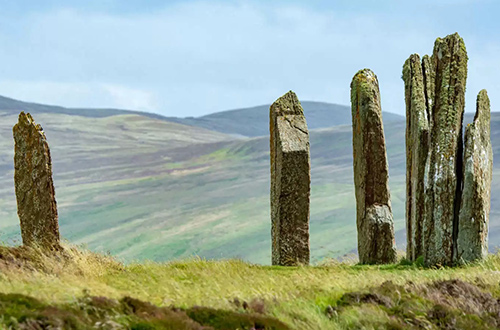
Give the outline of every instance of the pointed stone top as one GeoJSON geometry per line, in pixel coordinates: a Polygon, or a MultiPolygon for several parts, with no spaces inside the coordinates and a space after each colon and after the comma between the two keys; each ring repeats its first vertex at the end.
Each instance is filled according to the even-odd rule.
{"type": "Polygon", "coordinates": [[[416,65],[421,66],[421,62],[420,57],[418,53],[417,53],[410,55],[408,59],[405,62],[403,66],[403,74],[402,79],[405,81],[410,78],[411,74],[412,74],[412,70],[411,68],[416,65]]]}
{"type": "Polygon", "coordinates": [[[30,113],[26,113],[23,111],[21,111],[18,118],[18,122],[13,128],[14,132],[22,127],[32,127],[41,134],[43,138],[46,138],[43,129],[41,125],[36,123],[34,119],[31,115],[30,113]]]}
{"type": "Polygon", "coordinates": [[[477,125],[476,123],[480,122],[480,125],[485,124],[489,124],[490,120],[490,102],[486,89],[482,89],[478,94],[476,104],[476,113],[474,118],[474,122],[476,126],[477,125]]]}
{"type": "Polygon", "coordinates": [[[434,45],[434,55],[438,55],[437,56],[440,61],[443,56],[450,56],[452,52],[458,56],[464,56],[465,60],[467,60],[467,53],[464,41],[457,32],[449,35],[444,38],[437,38],[434,45]]]}
{"type": "Polygon", "coordinates": [[[19,123],[26,124],[24,125],[34,123],[34,120],[30,113],[26,113],[23,111],[21,111],[18,117],[19,123]]]}
{"type": "Polygon", "coordinates": [[[297,96],[294,92],[290,90],[290,91],[285,94],[276,100],[271,106],[270,110],[272,115],[273,113],[277,116],[290,115],[304,115],[303,109],[297,96]]]}
{"type": "Polygon", "coordinates": [[[455,33],[447,35],[446,37],[442,38],[438,37],[435,42],[435,46],[438,44],[442,43],[446,43],[448,44],[457,42],[464,45],[464,42],[462,38],[458,33],[459,32],[455,32],[455,33]]]}

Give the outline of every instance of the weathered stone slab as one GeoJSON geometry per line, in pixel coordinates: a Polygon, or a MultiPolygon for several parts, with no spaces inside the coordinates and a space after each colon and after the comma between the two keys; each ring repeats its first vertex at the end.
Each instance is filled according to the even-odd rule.
{"type": "Polygon", "coordinates": [[[428,158],[429,132],[429,123],[428,112],[426,108],[426,98],[424,81],[423,68],[418,54],[413,54],[408,58],[403,67],[403,78],[405,85],[406,117],[406,216],[407,238],[407,259],[413,261],[423,254],[423,249],[422,228],[424,220],[425,208],[425,166],[428,158]]]}
{"type": "Polygon", "coordinates": [[[464,165],[463,172],[464,181],[460,211],[457,244],[457,262],[469,262],[485,258],[488,252],[488,232],[490,208],[493,155],[490,137],[490,102],[486,90],[482,90],[478,93],[476,114],[472,124],[467,125],[465,133],[464,165]]]}
{"type": "Polygon", "coordinates": [[[467,71],[467,55],[463,39],[457,34],[452,34],[443,39],[438,38],[435,43],[431,63],[435,75],[434,102],[431,113],[431,136],[429,160],[426,187],[426,211],[423,230],[424,242],[424,260],[427,265],[452,265],[456,239],[458,231],[458,217],[461,193],[462,159],[463,144],[462,133],[462,127],[465,99],[465,90],[467,71]]]}
{"type": "Polygon", "coordinates": [[[52,167],[49,147],[44,133],[41,126],[36,124],[30,114],[20,112],[18,123],[13,128],[15,147],[14,165],[15,169],[14,180],[18,211],[21,227],[21,232],[24,245],[58,250],[60,241],[57,210],[52,175],[52,167]]]}
{"type": "Polygon", "coordinates": [[[370,69],[362,69],[354,77],[351,84],[351,103],[353,127],[353,157],[355,189],[357,208],[358,253],[361,264],[373,264],[390,263],[396,261],[396,251],[393,220],[388,183],[388,166],[382,118],[378,80],[375,74],[370,69]]]}
{"type": "Polygon", "coordinates": [[[289,91],[270,106],[270,146],[271,168],[271,209],[272,231],[272,265],[278,265],[291,266],[301,264],[308,264],[310,256],[309,239],[310,191],[310,150],[308,129],[302,107],[295,93],[289,91]]]}

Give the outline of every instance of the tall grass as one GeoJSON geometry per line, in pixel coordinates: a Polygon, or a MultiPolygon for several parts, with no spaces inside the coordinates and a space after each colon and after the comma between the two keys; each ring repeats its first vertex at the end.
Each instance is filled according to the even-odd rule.
{"type": "Polygon", "coordinates": [[[404,286],[410,283],[416,285],[445,280],[456,279],[471,283],[479,283],[495,296],[499,294],[498,284],[500,280],[500,256],[492,255],[482,262],[457,268],[427,269],[413,265],[360,266],[352,262],[329,261],[315,266],[289,267],[261,266],[237,260],[224,260],[212,261],[195,258],[189,260],[160,263],[151,262],[123,264],[109,256],[97,254],[67,245],[62,253],[45,253],[36,249],[0,247],[0,293],[9,294],[13,293],[27,295],[50,304],[71,303],[85,296],[102,296],[117,300],[128,296],[160,306],[173,306],[184,308],[195,306],[204,306],[227,310],[241,310],[243,303],[259,312],[275,317],[296,329],[352,328],[367,318],[377,318],[380,325],[392,320],[388,313],[376,305],[364,305],[345,309],[335,317],[328,314],[329,308],[335,308],[347,293],[368,291],[389,281],[395,285],[404,286]]]}

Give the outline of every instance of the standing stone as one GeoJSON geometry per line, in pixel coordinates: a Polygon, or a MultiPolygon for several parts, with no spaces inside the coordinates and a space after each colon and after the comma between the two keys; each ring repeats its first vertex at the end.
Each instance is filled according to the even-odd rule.
{"type": "Polygon", "coordinates": [[[13,133],[15,144],[15,151],[14,162],[15,172],[14,176],[16,197],[22,237],[24,245],[49,249],[58,249],[60,240],[58,224],[58,217],[52,175],[52,169],[50,152],[46,138],[41,126],[36,124],[30,114],[20,112],[18,123],[13,127],[13,133]]]}
{"type": "Polygon", "coordinates": [[[424,64],[421,63],[419,54],[412,54],[405,63],[403,69],[403,78],[405,85],[406,117],[406,212],[407,240],[407,259],[413,261],[423,254],[422,226],[424,221],[425,205],[425,166],[428,158],[429,132],[429,115],[427,107],[423,70],[424,64]]]}
{"type": "Polygon", "coordinates": [[[456,239],[458,232],[458,217],[460,205],[461,187],[463,142],[462,137],[462,127],[465,99],[465,90],[467,71],[467,55],[464,42],[461,37],[456,33],[443,39],[438,38],[435,43],[431,62],[435,77],[434,94],[431,115],[431,135],[429,160],[426,187],[426,212],[423,230],[424,242],[424,260],[427,265],[452,265],[456,239]]]}
{"type": "Polygon", "coordinates": [[[353,129],[353,157],[355,190],[357,209],[358,252],[361,264],[373,264],[390,263],[396,261],[396,251],[393,220],[388,183],[388,166],[382,119],[378,80],[375,74],[369,69],[364,69],[357,72],[351,83],[351,102],[353,129]]]}
{"type": "Polygon", "coordinates": [[[464,182],[460,212],[457,245],[457,261],[468,262],[484,258],[488,252],[488,231],[490,207],[492,172],[493,155],[490,137],[490,102],[486,90],[483,90],[478,93],[476,114],[472,124],[467,125],[465,135],[464,170],[463,169],[464,182]]]}
{"type": "Polygon", "coordinates": [[[310,254],[309,243],[310,185],[310,151],[308,130],[303,110],[295,93],[290,91],[273,103],[270,108],[270,147],[271,169],[271,209],[272,231],[272,265],[290,266],[309,263],[310,254]]]}

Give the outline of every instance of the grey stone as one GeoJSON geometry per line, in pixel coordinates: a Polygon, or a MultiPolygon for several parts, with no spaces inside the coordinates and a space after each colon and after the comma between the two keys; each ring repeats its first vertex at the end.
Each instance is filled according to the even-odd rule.
{"type": "Polygon", "coordinates": [[[18,123],[13,127],[13,135],[15,143],[15,151],[14,162],[15,172],[14,176],[16,197],[22,237],[24,245],[49,249],[60,249],[60,241],[57,209],[52,176],[52,167],[49,147],[44,133],[41,126],[37,125],[29,113],[20,112],[18,123]]]}
{"type": "Polygon", "coordinates": [[[457,262],[469,262],[485,258],[488,252],[488,231],[490,207],[492,173],[493,155],[490,137],[490,102],[486,90],[482,90],[478,93],[476,114],[473,123],[467,125],[465,133],[465,142],[463,176],[463,189],[459,220],[459,225],[457,243],[457,262]]]}
{"type": "Polygon", "coordinates": [[[378,264],[396,262],[396,251],[393,220],[388,183],[388,166],[382,119],[378,80],[375,74],[369,69],[362,69],[354,77],[351,84],[351,103],[353,127],[353,159],[357,217],[358,251],[360,263],[365,264],[378,264]]]}
{"type": "Polygon", "coordinates": [[[425,166],[427,161],[429,149],[429,113],[427,107],[427,101],[425,89],[431,89],[424,84],[424,77],[423,70],[429,72],[429,68],[424,69],[425,65],[421,63],[419,54],[413,54],[408,58],[403,67],[403,78],[405,85],[406,117],[406,217],[407,239],[407,259],[413,261],[423,255],[423,251],[422,228],[424,220],[425,208],[425,166]]]}
{"type": "Polygon", "coordinates": [[[271,209],[272,231],[272,265],[292,266],[300,264],[308,264],[310,256],[309,237],[310,193],[310,149],[308,129],[302,107],[295,93],[290,91],[273,103],[270,108],[270,146],[271,168],[271,209]]]}

